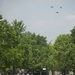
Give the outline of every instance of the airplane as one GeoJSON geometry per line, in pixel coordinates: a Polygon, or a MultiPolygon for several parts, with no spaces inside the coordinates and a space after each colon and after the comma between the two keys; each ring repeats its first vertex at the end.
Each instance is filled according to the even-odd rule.
{"type": "Polygon", "coordinates": [[[59,7],[62,9],[62,6],[59,7]]]}
{"type": "Polygon", "coordinates": [[[50,7],[53,8],[53,6],[50,7]]]}
{"type": "Polygon", "coordinates": [[[56,11],[57,14],[60,12],[56,11]]]}

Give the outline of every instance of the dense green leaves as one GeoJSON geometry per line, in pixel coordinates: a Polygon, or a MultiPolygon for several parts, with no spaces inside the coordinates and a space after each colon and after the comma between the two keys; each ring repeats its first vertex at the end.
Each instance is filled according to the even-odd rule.
{"type": "Polygon", "coordinates": [[[16,19],[11,23],[10,23],[5,19],[2,18],[2,15],[0,15],[0,71],[3,71],[5,73],[10,72],[9,75],[13,75],[12,71],[14,72],[17,70],[15,69],[20,69],[24,68],[25,69],[29,69],[34,70],[39,69],[39,70],[43,68],[44,67],[48,68],[46,69],[48,70],[52,70],[52,71],[56,70],[67,71],[65,70],[69,71],[70,70],[75,71],[75,42],[74,43],[75,39],[75,27],[71,30],[71,34],[62,34],[57,37],[54,44],[48,43],[47,42],[46,37],[39,35],[40,34],[36,35],[35,33],[32,33],[28,31],[26,31],[26,27],[24,26],[23,21],[17,21],[16,19]]]}
{"type": "Polygon", "coordinates": [[[56,40],[54,46],[54,47],[57,52],[56,57],[55,55],[56,58],[54,59],[58,59],[57,60],[59,64],[58,63],[59,69],[60,70],[64,72],[65,71],[73,70],[74,68],[74,66],[75,62],[74,64],[75,60],[74,57],[75,59],[75,52],[74,54],[75,50],[75,46],[72,42],[72,36],[69,34],[62,34],[64,35],[59,35],[56,40]]]}
{"type": "MultiPolygon", "coordinates": [[[[22,50],[18,48],[18,45],[20,41],[21,37],[20,35],[21,31],[20,30],[17,37],[17,32],[15,28],[14,30],[14,26],[9,24],[7,20],[3,19],[1,19],[0,24],[0,62],[1,60],[0,66],[0,70],[6,70],[8,67],[10,70],[11,65],[13,68],[13,66],[17,67],[15,66],[19,67],[21,62],[22,62],[23,58],[22,57],[22,51],[19,50],[22,50]]],[[[15,27],[17,25],[16,23],[15,27]]],[[[20,28],[21,29],[23,26],[20,28]]],[[[21,26],[21,23],[20,24],[21,26]]],[[[19,31],[19,28],[18,29],[19,31]]]]}
{"type": "Polygon", "coordinates": [[[48,67],[49,61],[50,63],[49,59],[50,59],[49,47],[47,43],[46,37],[38,35],[37,35],[34,33],[32,33],[28,31],[29,32],[25,31],[25,27],[26,28],[24,25],[22,21],[20,21],[14,20],[11,25],[8,21],[1,18],[0,25],[0,59],[1,63],[0,64],[0,70],[6,71],[9,70],[9,71],[17,68],[21,68],[21,69],[23,68],[28,69],[26,68],[33,69],[40,68],[40,69],[44,67],[48,67]]]}

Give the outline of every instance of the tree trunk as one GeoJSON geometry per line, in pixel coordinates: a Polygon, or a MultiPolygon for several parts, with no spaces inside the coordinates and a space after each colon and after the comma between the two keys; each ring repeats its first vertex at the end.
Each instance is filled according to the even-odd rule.
{"type": "Polygon", "coordinates": [[[52,71],[52,75],[55,75],[55,71],[53,69],[52,71]]]}
{"type": "Polygon", "coordinates": [[[67,74],[66,70],[63,70],[62,75],[66,75],[67,74]]]}
{"type": "Polygon", "coordinates": [[[73,75],[75,75],[75,70],[73,70],[73,75]]]}
{"type": "Polygon", "coordinates": [[[13,66],[13,68],[12,75],[16,74],[15,73],[15,66],[13,66]]]}

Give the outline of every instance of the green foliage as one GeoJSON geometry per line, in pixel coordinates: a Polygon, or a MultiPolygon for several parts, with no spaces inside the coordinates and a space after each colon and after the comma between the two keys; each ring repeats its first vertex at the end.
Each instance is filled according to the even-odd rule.
{"type": "Polygon", "coordinates": [[[71,31],[71,35],[73,38],[72,37],[73,41],[72,41],[75,45],[75,25],[74,27],[71,31]]]}
{"type": "MultiPolygon", "coordinates": [[[[0,22],[0,70],[6,70],[7,71],[9,67],[9,70],[11,66],[20,67],[22,60],[23,60],[22,55],[22,51],[20,51],[20,49],[18,47],[19,42],[21,38],[21,37],[20,33],[23,31],[19,31],[17,32],[16,29],[15,30],[14,25],[9,24],[7,20],[3,19],[1,19],[0,22]],[[18,33],[18,37],[17,34],[18,33]]],[[[20,27],[22,22],[20,23],[21,22],[17,22],[15,26],[18,24],[20,27]]],[[[23,24],[21,28],[17,26],[18,27],[17,30],[21,30],[21,29],[23,26],[23,24]]]]}
{"type": "MultiPolygon", "coordinates": [[[[14,71],[16,71],[23,68],[28,69],[36,70],[37,69],[43,69],[41,68],[46,67],[48,71],[49,70],[53,70],[51,71],[58,70],[75,70],[75,42],[74,44],[75,38],[75,27],[71,30],[71,34],[72,35],[68,34],[59,35],[55,41],[56,42],[52,45],[51,43],[47,43],[46,37],[39,35],[40,34],[36,35],[35,33],[32,33],[28,31],[26,31],[26,26],[24,26],[23,21],[17,21],[16,19],[10,24],[5,18],[4,20],[1,14],[0,16],[0,71],[9,72],[16,70],[14,71]]],[[[11,75],[11,74],[12,73],[8,74],[11,75]]]]}
{"type": "Polygon", "coordinates": [[[72,41],[73,45],[74,43],[73,50],[71,50],[69,54],[70,56],[71,68],[75,73],[75,66],[74,68],[75,64],[75,25],[74,27],[71,31],[72,41]]]}
{"type": "Polygon", "coordinates": [[[58,63],[59,69],[60,70],[62,71],[67,70],[73,70],[75,62],[74,64],[75,60],[74,61],[75,56],[75,52],[74,54],[75,50],[75,46],[72,42],[72,38],[70,34],[62,34],[64,35],[59,35],[56,40],[54,46],[55,50],[56,48],[57,54],[55,55],[56,59],[57,60],[58,60],[59,65],[58,63]]]}
{"type": "Polygon", "coordinates": [[[7,71],[9,71],[15,69],[16,71],[16,68],[23,68],[28,69],[26,68],[33,69],[40,68],[40,69],[44,67],[49,67],[50,59],[51,59],[50,54],[53,54],[49,52],[51,51],[50,50],[52,49],[50,49],[48,44],[47,43],[46,37],[42,36],[38,35],[40,34],[36,35],[37,34],[29,32],[25,31],[26,29],[26,28],[23,23],[24,22],[15,20],[11,23],[13,24],[8,23],[8,21],[2,18],[1,17],[0,24],[0,62],[1,60],[0,65],[0,70],[7,71]]]}

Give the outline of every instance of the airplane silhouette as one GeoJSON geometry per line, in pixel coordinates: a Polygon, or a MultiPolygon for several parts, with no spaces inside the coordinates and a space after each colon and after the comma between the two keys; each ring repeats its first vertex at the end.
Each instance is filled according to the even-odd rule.
{"type": "MultiPolygon", "coordinates": [[[[51,6],[51,8],[54,8],[54,6],[51,6]]],[[[57,14],[60,12],[56,11],[57,14]]],[[[59,7],[62,9],[62,6],[59,7]]]]}
{"type": "Polygon", "coordinates": [[[62,6],[59,7],[62,9],[62,6]]]}
{"type": "Polygon", "coordinates": [[[50,7],[53,8],[53,6],[50,7]]]}
{"type": "Polygon", "coordinates": [[[60,12],[56,11],[57,14],[60,12]]]}

